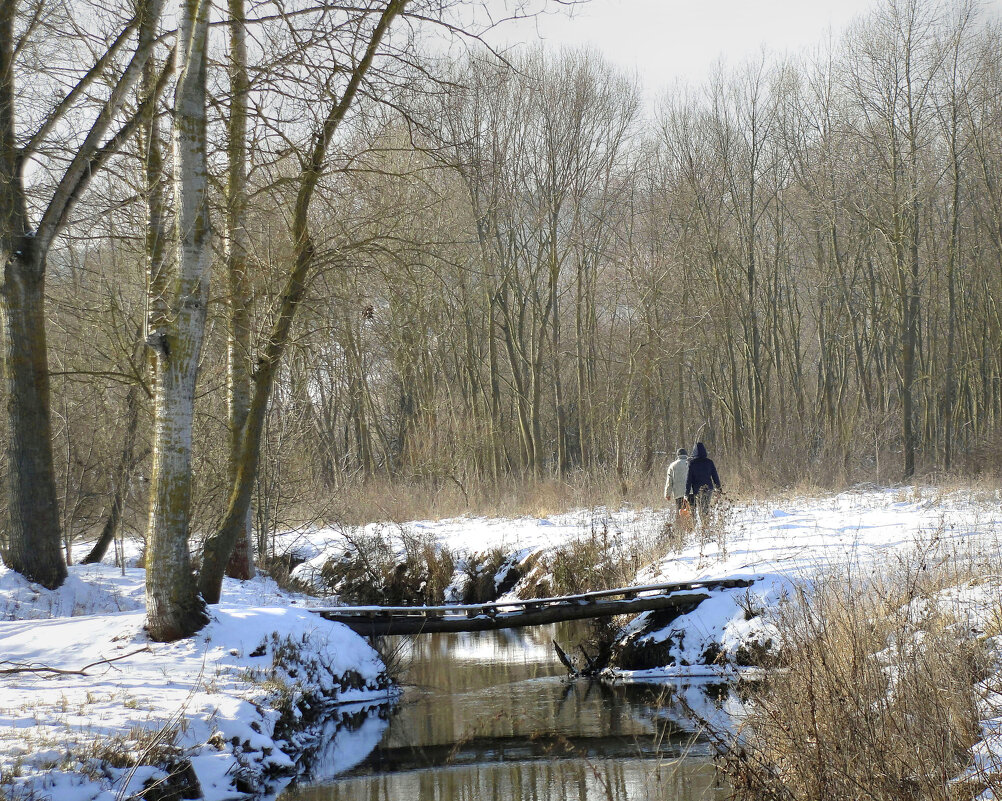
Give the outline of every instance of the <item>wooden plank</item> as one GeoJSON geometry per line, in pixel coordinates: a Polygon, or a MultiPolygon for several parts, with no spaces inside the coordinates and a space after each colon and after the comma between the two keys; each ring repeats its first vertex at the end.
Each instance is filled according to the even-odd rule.
{"type": "Polygon", "coordinates": [[[684,591],[720,589],[751,586],[754,582],[749,579],[723,579],[680,583],[667,583],[624,587],[565,596],[523,599],[501,600],[478,604],[461,604],[430,606],[356,606],[313,608],[314,612],[346,615],[373,612],[405,615],[416,614],[426,611],[444,614],[459,612],[483,613],[490,609],[525,607],[531,604],[547,604],[563,602],[586,602],[592,599],[648,592],[669,593],[684,591]]]}
{"type": "Polygon", "coordinates": [[[343,623],[364,636],[410,635],[426,633],[468,632],[541,625],[579,619],[629,614],[662,609],[677,609],[696,605],[710,597],[708,593],[695,591],[645,597],[628,600],[597,600],[591,603],[581,602],[547,606],[533,611],[499,612],[494,617],[484,614],[469,618],[464,614],[455,614],[434,618],[395,617],[367,618],[354,614],[341,614],[339,610],[311,610],[330,620],[343,623]]]}

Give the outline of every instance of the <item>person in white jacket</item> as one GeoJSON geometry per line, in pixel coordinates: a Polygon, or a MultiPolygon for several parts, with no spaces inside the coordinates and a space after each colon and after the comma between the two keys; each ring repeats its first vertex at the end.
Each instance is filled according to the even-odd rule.
{"type": "Polygon", "coordinates": [[[677,458],[668,466],[664,495],[665,500],[675,498],[677,509],[681,509],[686,496],[686,486],[688,474],[688,456],[686,448],[679,448],[676,454],[677,458]]]}

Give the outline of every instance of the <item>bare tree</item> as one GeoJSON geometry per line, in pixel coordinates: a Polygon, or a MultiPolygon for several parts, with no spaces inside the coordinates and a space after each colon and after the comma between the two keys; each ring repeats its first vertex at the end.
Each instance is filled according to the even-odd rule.
{"type": "Polygon", "coordinates": [[[340,97],[331,103],[319,129],[314,133],[298,179],[298,190],[292,215],[291,236],[293,247],[292,265],[286,277],[271,331],[257,360],[249,409],[241,436],[239,465],[232,487],[226,515],[217,532],[206,540],[198,585],[204,598],[210,603],[218,603],[225,568],[235,543],[245,530],[260,453],[260,441],[270,397],[282,358],[288,345],[293,321],[303,297],[309,272],[315,265],[315,248],[310,228],[309,213],[316,187],[324,172],[328,149],[335,134],[348,113],[376,56],[381,42],[395,19],[403,12],[408,0],[391,0],[374,11],[376,18],[361,56],[353,68],[340,97]]]}
{"type": "MultiPolygon", "coordinates": [[[[249,84],[246,37],[246,13],[244,0],[228,0],[229,19],[228,23],[229,55],[228,68],[230,93],[227,126],[227,171],[225,195],[225,249],[228,321],[227,371],[229,442],[229,477],[231,485],[236,480],[239,469],[241,436],[249,413],[251,382],[251,367],[250,291],[248,284],[248,238],[244,219],[247,211],[248,111],[249,84]]],[[[251,531],[251,510],[248,504],[245,532],[236,540],[226,574],[239,579],[248,579],[254,575],[254,558],[251,531]]]]}
{"type": "Polygon", "coordinates": [[[11,0],[0,7],[0,259],[4,271],[0,293],[0,314],[4,335],[3,362],[8,391],[6,413],[10,531],[6,560],[12,568],[48,587],[59,586],[67,573],[59,548],[60,529],[51,444],[51,424],[44,301],[44,286],[48,255],[73,206],[93,176],[121,146],[136,127],[136,114],[123,120],[120,114],[155,44],[149,28],[140,22],[159,19],[163,0],[144,0],[110,43],[43,115],[35,130],[18,133],[15,80],[18,75],[18,58],[44,14],[31,12],[19,38],[16,31],[19,3],[11,0]],[[37,221],[33,218],[23,172],[78,111],[90,112],[90,123],[58,170],[54,183],[46,192],[37,221]],[[109,83],[102,102],[90,104],[105,80],[109,83]],[[131,52],[126,46],[139,30],[131,52]],[[124,52],[125,66],[118,66],[124,52]]]}

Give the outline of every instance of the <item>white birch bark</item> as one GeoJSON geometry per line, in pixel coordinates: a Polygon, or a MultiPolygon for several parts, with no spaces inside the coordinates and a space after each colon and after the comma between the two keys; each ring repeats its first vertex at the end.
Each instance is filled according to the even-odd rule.
{"type": "MultiPolygon", "coordinates": [[[[191,568],[189,545],[190,523],[192,426],[195,388],[205,323],[211,253],[206,136],[206,73],[209,0],[180,0],[178,13],[177,82],[174,106],[173,161],[176,220],[176,277],[166,298],[151,299],[147,341],[155,352],[155,416],[153,461],[147,541],[147,630],[154,640],[168,641],[187,636],[202,627],[207,619],[191,568]]],[[[169,291],[152,283],[153,291],[169,291]]]]}

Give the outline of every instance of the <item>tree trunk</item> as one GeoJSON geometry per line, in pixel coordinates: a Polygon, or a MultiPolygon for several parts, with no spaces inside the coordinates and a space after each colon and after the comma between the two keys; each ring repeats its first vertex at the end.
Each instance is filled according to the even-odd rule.
{"type": "Polygon", "coordinates": [[[205,541],[199,585],[202,595],[208,603],[219,603],[224,570],[236,541],[244,530],[259,462],[261,439],[275,377],[289,340],[293,320],[306,288],[306,280],[314,262],[315,250],[309,227],[309,209],[316,186],[321,176],[330,142],[350,107],[375,56],[380,42],[393,21],[404,10],[407,0],[389,0],[372,32],[365,53],[354,69],[341,99],[331,107],[321,130],[316,136],[302,172],[292,223],[292,240],[294,244],[294,261],[281,295],[275,321],[253,376],[251,402],[240,445],[240,456],[226,514],[217,531],[205,541]]]}
{"type": "Polygon", "coordinates": [[[158,641],[172,641],[192,634],[207,622],[204,605],[198,594],[191,566],[189,549],[191,481],[191,433],[195,371],[190,364],[194,342],[191,337],[174,336],[168,339],[171,355],[157,358],[156,375],[157,385],[150,513],[146,539],[147,551],[146,595],[147,599],[147,628],[151,638],[158,641]]]}
{"type": "Polygon", "coordinates": [[[0,15],[0,263],[4,264],[0,294],[0,321],[3,331],[3,361],[7,395],[6,416],[7,429],[9,538],[4,559],[9,567],[50,589],[60,586],[67,573],[60,546],[61,540],[52,448],[44,301],[45,252],[36,242],[30,223],[21,171],[22,163],[15,136],[14,101],[14,3],[4,3],[0,15]]]}
{"type": "MultiPolygon", "coordinates": [[[[249,87],[245,35],[245,0],[229,0],[230,61],[229,65],[231,100],[228,124],[228,183],[226,191],[226,230],[225,249],[228,283],[228,343],[227,356],[228,418],[230,442],[229,477],[231,484],[236,480],[241,436],[249,412],[250,396],[250,294],[247,284],[247,236],[244,220],[246,209],[247,137],[247,94],[249,87]]],[[[236,542],[225,573],[232,578],[247,580],[255,575],[251,527],[252,513],[249,505],[244,533],[236,542]]]]}
{"type": "Polygon", "coordinates": [[[7,447],[8,457],[9,539],[5,560],[10,568],[50,589],[60,586],[68,573],[59,544],[61,540],[53,462],[44,304],[44,270],[32,261],[30,236],[21,243],[20,256],[5,247],[0,255],[6,263],[0,295],[7,399],[7,447]]]}
{"type": "MultiPolygon", "coordinates": [[[[190,635],[202,627],[208,619],[192,573],[189,549],[191,484],[191,453],[195,387],[205,322],[211,254],[206,141],[206,76],[208,13],[208,0],[184,0],[180,15],[178,37],[178,76],[174,107],[174,183],[177,220],[177,278],[167,314],[162,314],[164,303],[156,281],[151,281],[151,289],[158,294],[151,301],[148,341],[155,354],[155,429],[147,544],[146,598],[148,635],[156,641],[170,641],[190,635]]],[[[151,151],[157,147],[155,135],[150,142],[151,151]]]]}

